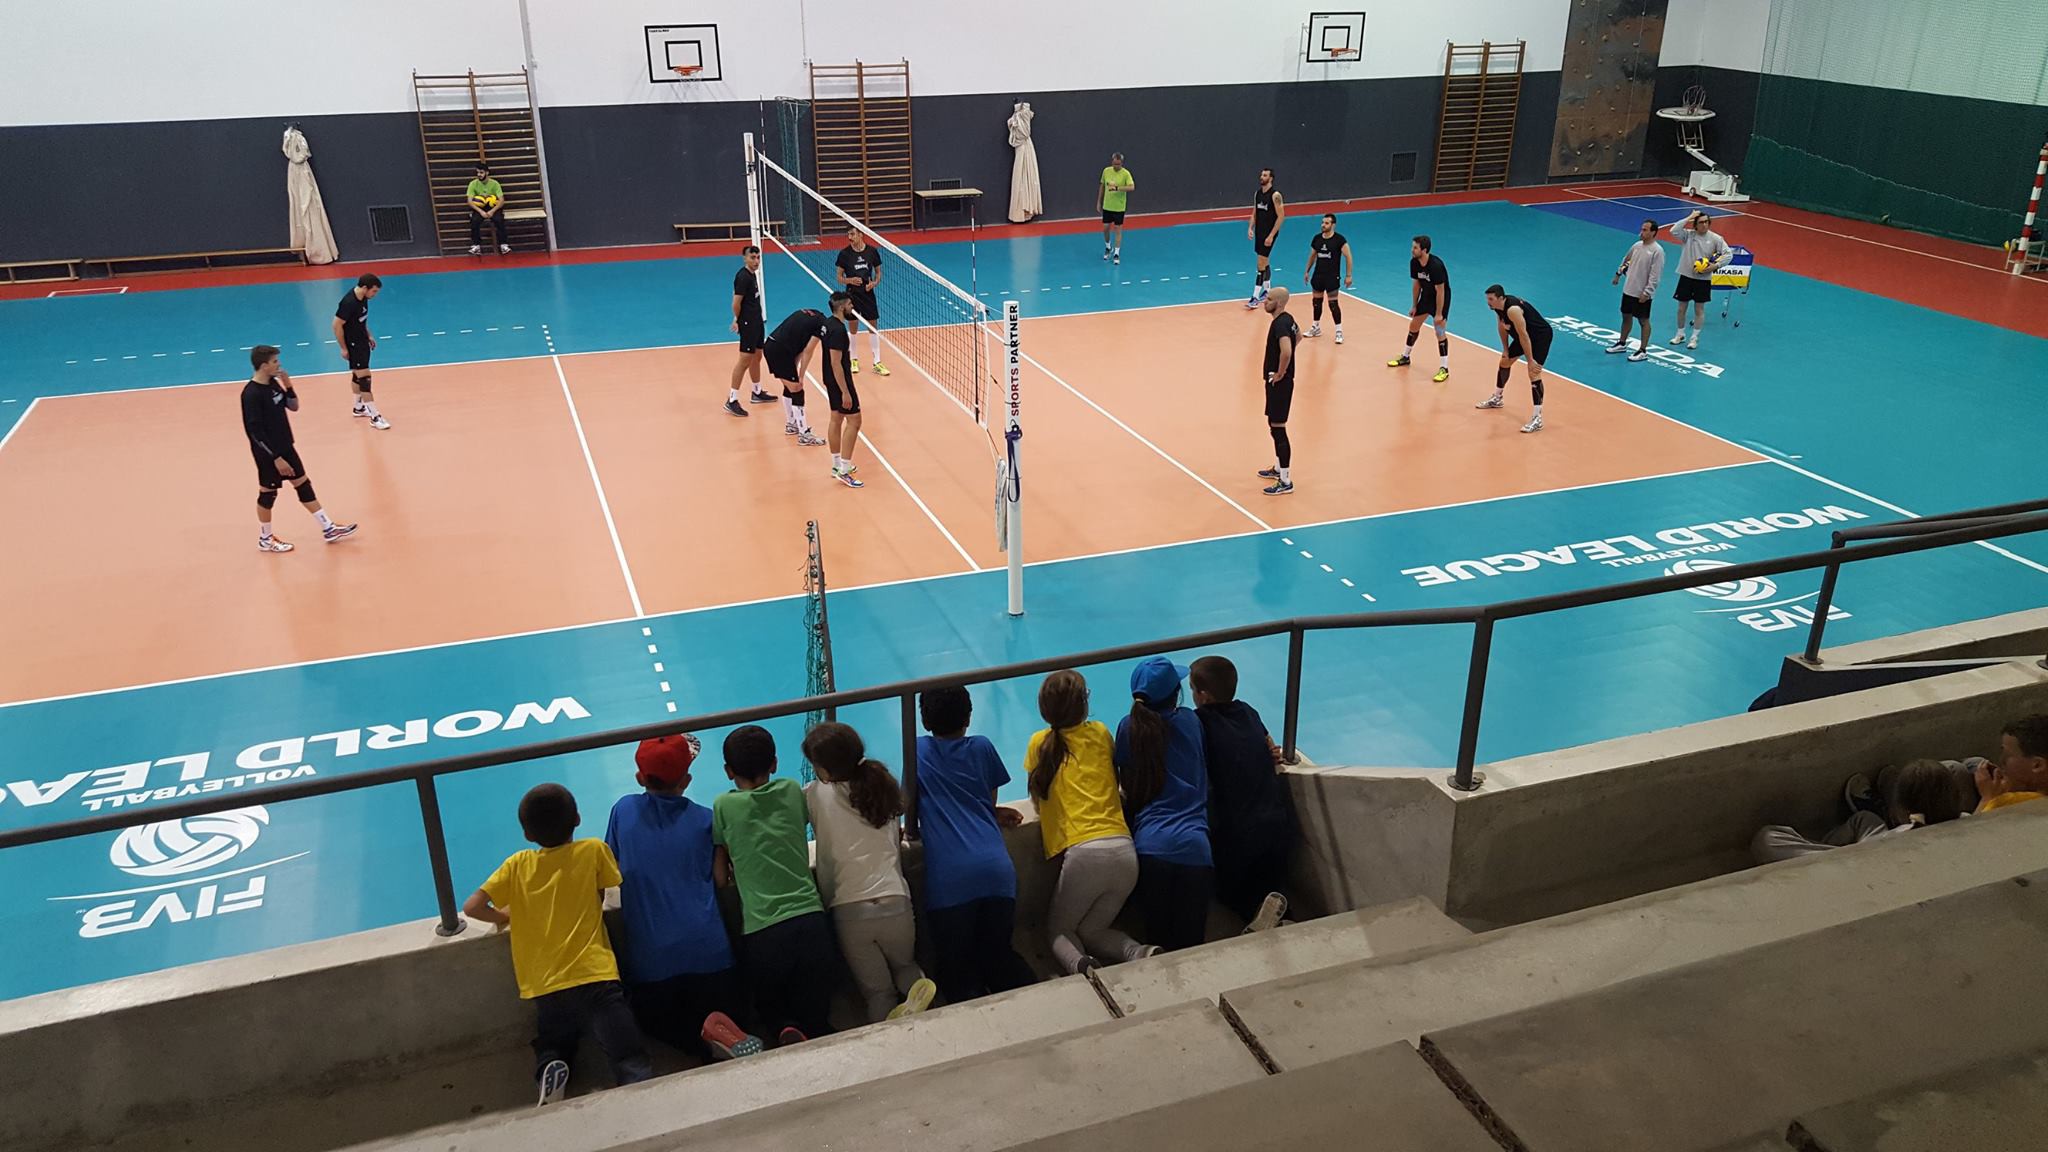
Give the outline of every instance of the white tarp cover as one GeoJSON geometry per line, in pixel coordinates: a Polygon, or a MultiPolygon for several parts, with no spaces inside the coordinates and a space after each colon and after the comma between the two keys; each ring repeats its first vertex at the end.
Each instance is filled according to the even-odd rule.
{"type": "Polygon", "coordinates": [[[1007,122],[1009,143],[1014,149],[1013,174],[1009,210],[1009,220],[1016,223],[1026,222],[1043,212],[1039,171],[1035,148],[1031,138],[1031,125],[1034,114],[1028,102],[1018,102],[1007,122]]]}
{"type": "Polygon", "coordinates": [[[325,264],[335,262],[338,253],[318,186],[309,164],[310,147],[303,134],[294,126],[284,132],[282,149],[288,160],[287,187],[290,223],[290,246],[303,249],[308,264],[325,264]]]}

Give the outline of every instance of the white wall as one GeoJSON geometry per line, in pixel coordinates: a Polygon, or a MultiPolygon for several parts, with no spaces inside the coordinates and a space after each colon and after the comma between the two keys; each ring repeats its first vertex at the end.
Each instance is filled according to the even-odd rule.
{"type": "Polygon", "coordinates": [[[1703,65],[1716,68],[1754,72],[1760,71],[1772,0],[1670,0],[1660,63],[1667,66],[1703,65]]]}
{"type": "MultiPolygon", "coordinates": [[[[1365,53],[1357,65],[1311,65],[1301,62],[1302,27],[1309,12],[1342,6],[1329,0],[956,0],[763,0],[686,3],[675,0],[530,0],[538,83],[544,104],[593,105],[808,94],[805,57],[820,63],[911,60],[914,91],[923,95],[1416,76],[1440,73],[1445,41],[1529,41],[1528,70],[1559,68],[1570,0],[1444,0],[1368,8],[1365,53]],[[643,26],[717,23],[725,79],[718,83],[649,85],[643,26]]],[[[515,0],[353,0],[341,6],[286,0],[15,0],[0,6],[0,125],[56,124],[410,111],[412,72],[515,69],[524,59],[515,0]]]]}

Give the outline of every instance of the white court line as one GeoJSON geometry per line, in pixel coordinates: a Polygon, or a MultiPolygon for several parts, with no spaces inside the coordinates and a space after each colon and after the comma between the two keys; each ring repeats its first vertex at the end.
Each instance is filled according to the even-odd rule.
{"type": "Polygon", "coordinates": [[[0,435],[0,449],[4,449],[6,445],[20,429],[35,409],[43,397],[35,397],[30,399],[28,405],[22,409],[14,424],[7,431],[4,435],[0,435]]]}
{"type": "MultiPolygon", "coordinates": [[[[2012,277],[2007,269],[1968,261],[1841,232],[1760,214],[1752,208],[1731,214],[1781,226],[1790,227],[1902,253],[1941,261],[1995,274],[2008,279],[2042,282],[2039,277],[2012,277]]],[[[1567,188],[1563,190],[1578,196],[1599,200],[1611,199],[1567,188]]]]}
{"type": "Polygon", "coordinates": [[[1028,353],[1022,353],[1021,358],[1032,365],[1041,373],[1096,411],[1164,460],[1196,482],[1264,531],[1273,531],[1272,526],[1250,511],[1092,399],[1075,388],[1028,353]]]}
{"type": "Polygon", "coordinates": [[[551,358],[592,481],[636,618],[646,615],[624,552],[618,531],[567,380],[558,355],[551,358]]]}
{"type": "MultiPolygon", "coordinates": [[[[1192,540],[1137,546],[1028,562],[1026,568],[1040,568],[1154,551],[1238,540],[1280,531],[1297,532],[1498,502],[1504,502],[1677,477],[1769,463],[1764,457],[1649,476],[1629,477],[1327,520],[1291,526],[1283,530],[1251,530],[1192,540]]],[[[222,679],[427,652],[473,644],[489,644],[630,623],[643,617],[623,616],[543,628],[247,668],[0,703],[0,710],[222,679]]],[[[800,600],[804,593],[790,593],[662,612],[657,620],[800,600]]],[[[915,576],[835,588],[836,592],[847,593],[967,577],[976,573],[960,572],[925,576],[915,576]]]]}
{"type": "Polygon", "coordinates": [[[922,499],[916,491],[893,466],[877,446],[863,432],[859,437],[879,463],[896,481],[963,560],[968,564],[971,571],[978,572],[983,570],[922,499]]]}
{"type": "MultiPolygon", "coordinates": [[[[1780,459],[1771,462],[1823,484],[1891,511],[1910,519],[1919,515],[1900,506],[1875,497],[1788,461],[1780,459]]],[[[1979,546],[2031,569],[2048,574],[2048,565],[2044,565],[2010,551],[1989,540],[1972,542],[1979,546]]]]}

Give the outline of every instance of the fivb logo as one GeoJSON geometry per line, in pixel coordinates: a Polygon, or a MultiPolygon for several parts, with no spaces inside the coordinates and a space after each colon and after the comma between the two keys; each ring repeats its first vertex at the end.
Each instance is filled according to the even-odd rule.
{"type": "Polygon", "coordinates": [[[51,898],[68,902],[103,901],[84,909],[79,936],[91,939],[147,929],[158,922],[183,923],[261,907],[267,879],[262,870],[308,855],[302,852],[252,865],[227,867],[255,846],[269,819],[267,809],[257,806],[178,820],[157,822],[125,829],[116,836],[108,852],[111,864],[126,873],[140,879],[165,881],[133,888],[51,898]]]}
{"type": "MultiPolygon", "coordinates": [[[[1810,625],[1814,618],[1812,611],[1798,602],[1816,598],[1818,591],[1779,600],[1778,584],[1768,576],[1691,587],[1685,590],[1694,595],[1730,604],[1735,607],[1700,609],[1707,614],[1734,614],[1737,621],[1759,632],[1773,632],[1810,625]]],[[[1667,575],[1698,573],[1731,566],[1726,562],[1708,559],[1680,560],[1664,570],[1667,575]]],[[[1850,618],[1848,612],[1832,605],[1827,616],[1831,620],[1850,618]]]]}

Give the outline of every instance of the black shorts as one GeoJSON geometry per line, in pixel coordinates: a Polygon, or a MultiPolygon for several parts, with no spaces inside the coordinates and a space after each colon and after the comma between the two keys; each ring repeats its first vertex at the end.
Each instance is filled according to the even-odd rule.
{"type": "Polygon", "coordinates": [[[874,293],[870,292],[850,292],[851,302],[853,312],[871,325],[878,325],[879,314],[878,302],[874,293]]]}
{"type": "Polygon", "coordinates": [[[1289,418],[1294,388],[1294,381],[1291,375],[1286,379],[1265,384],[1265,415],[1269,424],[1285,424],[1289,418]]]}
{"type": "Polygon", "coordinates": [[[795,387],[801,388],[797,355],[771,343],[765,343],[763,347],[765,363],[771,376],[795,387]]]}
{"type": "Polygon", "coordinates": [[[830,412],[842,415],[858,415],[861,410],[857,389],[849,375],[843,388],[834,382],[829,373],[825,378],[825,386],[830,412]]]}
{"type": "Polygon", "coordinates": [[[371,347],[367,341],[350,341],[346,346],[349,367],[352,372],[366,372],[370,369],[371,347]]]}
{"type": "Polygon", "coordinates": [[[1621,298],[1620,309],[1622,314],[1627,317],[1633,317],[1646,320],[1650,318],[1651,312],[1651,302],[1645,298],[1624,293],[1621,298]]]}
{"type": "Polygon", "coordinates": [[[738,335],[739,349],[742,354],[749,354],[761,351],[765,343],[764,320],[757,318],[743,318],[738,321],[738,335]]]}
{"type": "Polygon", "coordinates": [[[1332,274],[1328,276],[1317,276],[1312,278],[1310,285],[1311,291],[1315,293],[1332,294],[1338,293],[1341,289],[1341,274],[1332,274]]]}
{"type": "Polygon", "coordinates": [[[1121,210],[1114,210],[1103,209],[1101,212],[1102,222],[1106,225],[1122,226],[1125,218],[1125,212],[1121,210]]]}
{"type": "Polygon", "coordinates": [[[1676,286],[1672,298],[1682,303],[1710,303],[1712,288],[1710,279],[1690,277],[1681,275],[1677,279],[1676,286]]]}
{"type": "Polygon", "coordinates": [[[260,487],[269,490],[279,490],[283,485],[305,477],[305,469],[294,446],[286,446],[279,454],[293,470],[293,477],[289,479],[280,476],[275,465],[276,457],[268,456],[252,445],[251,450],[256,466],[260,487]]]}
{"type": "Polygon", "coordinates": [[[1272,243],[1267,243],[1260,240],[1254,240],[1253,244],[1256,255],[1262,258],[1269,257],[1273,247],[1272,243]]]}
{"type": "Polygon", "coordinates": [[[1532,363],[1541,366],[1546,363],[1553,338],[1553,330],[1547,327],[1530,332],[1532,348],[1525,349],[1511,330],[1510,341],[1506,354],[1510,360],[1526,355],[1532,363]]]}
{"type": "MultiPolygon", "coordinates": [[[[1411,310],[1411,316],[1433,317],[1437,315],[1436,304],[1436,295],[1432,293],[1417,299],[1411,310]]],[[[1449,299],[1445,296],[1443,314],[1447,323],[1449,299]]]]}

